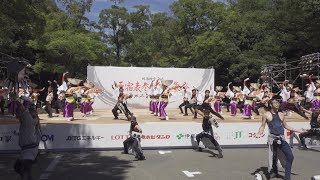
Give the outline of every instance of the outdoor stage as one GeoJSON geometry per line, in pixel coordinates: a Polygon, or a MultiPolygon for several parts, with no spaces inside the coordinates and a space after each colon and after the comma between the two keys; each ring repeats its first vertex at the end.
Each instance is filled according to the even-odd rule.
{"type": "MultiPolygon", "coordinates": [[[[125,117],[124,114],[120,114],[118,120],[114,120],[113,114],[112,114],[111,110],[95,110],[93,114],[84,118],[77,108],[74,115],[75,120],[70,122],[65,120],[68,119],[63,117],[62,113],[58,114],[52,114],[56,117],[48,118],[47,114],[43,112],[39,114],[41,124],[61,124],[59,123],[68,124],[127,124],[128,122],[125,117]]],[[[190,111],[188,116],[184,116],[181,114],[179,109],[168,109],[167,112],[170,118],[168,121],[164,120],[160,120],[160,117],[157,117],[152,114],[146,109],[129,109],[136,116],[139,123],[154,122],[162,123],[165,122],[193,122],[202,123],[202,118],[199,114],[197,119],[193,119],[193,115],[190,111]]],[[[237,116],[231,116],[230,112],[226,112],[226,109],[222,109],[222,115],[226,120],[222,120],[217,117],[215,117],[220,123],[224,123],[224,122],[228,123],[249,122],[261,122],[261,115],[258,116],[254,113],[254,119],[249,119],[238,113],[237,116]]],[[[15,124],[19,122],[16,118],[9,115],[4,116],[0,116],[0,125],[7,124],[15,124]]],[[[308,122],[305,119],[293,112],[291,116],[286,116],[286,120],[289,122],[308,122]]],[[[261,108],[260,110],[260,115],[264,112],[261,108]]]]}

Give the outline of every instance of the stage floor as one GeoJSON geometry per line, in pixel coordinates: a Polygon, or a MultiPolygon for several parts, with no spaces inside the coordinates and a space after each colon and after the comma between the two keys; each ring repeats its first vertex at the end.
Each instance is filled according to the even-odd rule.
{"type": "MultiPolygon", "coordinates": [[[[128,122],[123,114],[120,114],[119,117],[121,119],[116,120],[112,119],[114,118],[111,110],[95,110],[93,115],[88,115],[87,117],[83,117],[81,113],[77,109],[74,115],[75,120],[70,122],[66,120],[68,118],[64,118],[62,114],[52,114],[57,117],[50,118],[44,113],[40,113],[39,116],[42,124],[57,124],[61,123],[76,124],[113,124],[126,123],[128,122]]],[[[181,114],[179,109],[168,109],[167,113],[170,119],[168,121],[164,120],[160,120],[160,117],[157,117],[151,114],[148,110],[144,109],[131,109],[131,112],[136,116],[139,123],[170,122],[202,122],[202,118],[199,114],[197,119],[193,119],[193,116],[190,111],[189,116],[184,116],[181,114]]],[[[223,121],[218,118],[215,118],[220,122],[232,123],[237,122],[261,122],[261,116],[254,115],[254,119],[249,119],[245,117],[238,113],[236,117],[230,115],[230,112],[226,112],[226,109],[222,109],[222,116],[226,119],[223,121]]],[[[0,115],[0,125],[9,124],[17,124],[18,120],[14,117],[9,115],[4,116],[0,115]]],[[[293,112],[291,116],[286,116],[287,121],[296,122],[306,122],[306,120],[297,114],[293,112]]],[[[260,109],[260,115],[264,112],[260,109]]]]}

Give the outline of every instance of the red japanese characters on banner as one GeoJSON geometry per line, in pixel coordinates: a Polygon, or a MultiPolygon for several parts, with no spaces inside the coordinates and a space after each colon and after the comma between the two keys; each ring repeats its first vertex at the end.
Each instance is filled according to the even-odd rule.
{"type": "MultiPolygon", "coordinates": [[[[130,92],[131,93],[135,92],[140,93],[148,93],[149,91],[155,83],[151,82],[141,81],[131,81],[125,82],[121,81],[117,83],[119,83],[119,86],[122,86],[126,92],[130,92]]],[[[176,91],[183,91],[184,89],[188,89],[190,88],[187,82],[176,82],[176,81],[170,86],[175,89],[173,90],[176,91]]],[[[140,94],[136,96],[133,97],[144,97],[145,95],[140,94]]]]}

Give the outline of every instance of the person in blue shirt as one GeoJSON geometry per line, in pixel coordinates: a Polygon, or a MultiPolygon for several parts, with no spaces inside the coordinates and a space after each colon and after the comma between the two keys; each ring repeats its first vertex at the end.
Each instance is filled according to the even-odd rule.
{"type": "Polygon", "coordinates": [[[285,180],[291,180],[291,169],[294,157],[291,149],[288,143],[286,142],[284,134],[284,129],[294,132],[302,133],[304,129],[298,130],[297,130],[289,126],[286,121],[284,117],[284,114],[278,111],[280,106],[280,104],[277,100],[273,99],[272,98],[269,102],[269,109],[262,117],[262,123],[256,136],[258,139],[264,132],[265,127],[267,124],[269,128],[269,132],[268,141],[270,147],[271,145],[273,149],[272,164],[272,168],[270,172],[270,178],[277,177],[278,175],[278,169],[277,165],[278,159],[277,149],[279,148],[283,153],[285,156],[286,161],[285,166],[285,180]]]}

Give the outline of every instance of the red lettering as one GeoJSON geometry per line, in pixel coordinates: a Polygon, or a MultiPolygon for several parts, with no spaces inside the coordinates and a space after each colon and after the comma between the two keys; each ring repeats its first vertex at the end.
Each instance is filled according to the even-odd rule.
{"type": "Polygon", "coordinates": [[[134,89],[134,84],[130,82],[128,82],[125,86],[124,90],[125,89],[127,91],[133,91],[134,89]]]}
{"type": "Polygon", "coordinates": [[[155,139],[155,135],[151,135],[151,139],[155,139]]]}
{"type": "Polygon", "coordinates": [[[170,139],[170,135],[166,135],[165,137],[166,139],[170,139]]]}
{"type": "Polygon", "coordinates": [[[162,137],[160,135],[156,135],[156,138],[159,139],[162,137]]]}
{"type": "Polygon", "coordinates": [[[141,92],[140,88],[142,87],[140,86],[139,82],[136,82],[136,86],[135,86],[134,90],[137,91],[141,92]]]}
{"type": "MultiPolygon", "coordinates": [[[[149,90],[149,84],[146,82],[145,81],[142,87],[143,90],[146,91],[147,91],[148,88],[149,90]]],[[[151,86],[152,86],[152,85],[151,84],[151,86]]]]}
{"type": "Polygon", "coordinates": [[[183,89],[188,89],[189,87],[185,81],[181,86],[183,89]]]}

